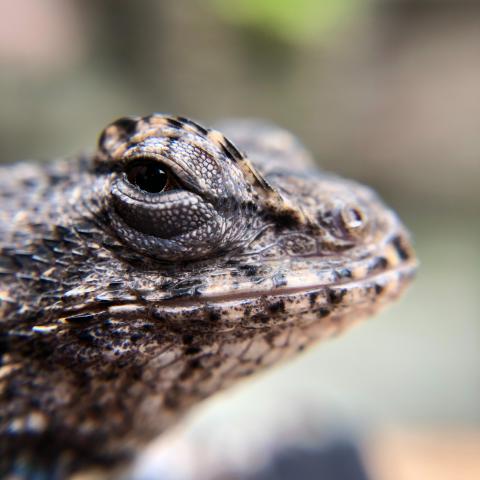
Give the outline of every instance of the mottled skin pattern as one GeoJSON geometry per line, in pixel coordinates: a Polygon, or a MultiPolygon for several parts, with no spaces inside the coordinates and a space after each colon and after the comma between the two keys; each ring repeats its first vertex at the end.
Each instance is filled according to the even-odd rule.
{"type": "Polygon", "coordinates": [[[238,380],[299,351],[315,341],[339,333],[350,324],[373,313],[399,295],[413,275],[416,263],[407,232],[393,212],[368,188],[317,170],[308,154],[288,132],[266,123],[247,121],[226,122],[221,128],[226,136],[183,118],[156,115],[124,118],[105,128],[94,155],[43,166],[23,163],[0,168],[0,476],[15,472],[17,478],[62,478],[93,467],[112,468],[129,461],[140,447],[170,426],[193,404],[238,380]]]}

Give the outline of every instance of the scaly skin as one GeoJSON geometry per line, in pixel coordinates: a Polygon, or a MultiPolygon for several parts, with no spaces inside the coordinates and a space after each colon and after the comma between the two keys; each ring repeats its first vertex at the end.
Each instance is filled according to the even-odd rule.
{"type": "Polygon", "coordinates": [[[40,471],[55,479],[92,467],[113,468],[130,460],[143,444],[173,424],[189,407],[239,379],[304,349],[307,345],[337,333],[398,297],[413,275],[416,263],[407,232],[398,219],[369,188],[317,170],[308,154],[288,132],[263,122],[239,121],[223,124],[227,137],[188,120],[155,114],[144,118],[123,118],[104,129],[95,155],[43,166],[23,163],[2,167],[0,173],[0,454],[0,473],[33,479],[40,471]]]}

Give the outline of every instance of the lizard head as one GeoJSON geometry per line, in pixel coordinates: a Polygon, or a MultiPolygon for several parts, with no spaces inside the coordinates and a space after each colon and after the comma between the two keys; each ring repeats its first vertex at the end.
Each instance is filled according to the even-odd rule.
{"type": "Polygon", "coordinates": [[[80,452],[77,464],[105,461],[132,451],[136,445],[162,431],[189,406],[240,378],[298,351],[314,341],[331,335],[396,298],[414,274],[416,262],[408,234],[396,215],[369,188],[317,170],[308,154],[288,132],[263,123],[237,121],[224,126],[229,137],[184,118],[156,115],[124,118],[109,125],[101,135],[96,153],[76,163],[61,162],[46,166],[18,165],[0,177],[3,208],[0,217],[0,342],[4,368],[0,382],[0,405],[6,414],[0,431],[14,432],[16,441],[10,440],[11,448],[20,451],[35,439],[33,450],[42,446],[44,438],[55,439],[59,451],[80,452]]]}
{"type": "MultiPolygon", "coordinates": [[[[143,266],[136,272],[144,284],[151,283],[160,310],[166,311],[166,298],[172,308],[189,306],[204,313],[233,300],[246,304],[260,301],[257,315],[274,318],[265,305],[283,300],[289,302],[288,315],[307,316],[307,310],[336,311],[337,316],[347,318],[346,311],[358,311],[360,303],[369,312],[389,300],[388,289],[394,294],[402,288],[414,270],[415,260],[408,234],[394,212],[385,205],[371,189],[353,182],[316,170],[310,156],[288,132],[260,122],[237,122],[224,126],[239,147],[218,131],[205,128],[186,118],[154,114],[147,117],[125,117],[106,127],[100,137],[97,151],[94,157],[93,186],[83,199],[107,233],[113,234],[122,245],[116,252],[115,261],[123,260],[143,266]],[[305,299],[309,290],[318,302],[317,307],[296,302],[299,296],[305,299]],[[161,287],[180,284],[178,305],[175,304],[175,289],[161,287]],[[330,295],[336,299],[333,305],[328,303],[330,295]]],[[[227,312],[237,317],[246,313],[244,308],[227,312]]],[[[220,308],[216,314],[224,318],[226,312],[220,308]]]]}
{"type": "MultiPolygon", "coordinates": [[[[370,315],[399,296],[414,274],[416,262],[409,236],[395,213],[369,188],[316,169],[307,152],[286,131],[259,122],[237,122],[225,127],[233,141],[215,130],[207,129],[188,119],[155,114],[147,117],[131,117],[118,120],[102,131],[91,168],[81,173],[71,192],[66,210],[71,215],[80,204],[80,215],[69,219],[68,231],[78,233],[75,240],[86,248],[64,274],[78,280],[61,292],[61,299],[46,306],[43,313],[46,322],[60,318],[63,325],[72,325],[83,334],[83,349],[72,348],[70,354],[80,361],[91,361],[92,356],[101,358],[105,365],[151,359],[154,365],[173,355],[181,360],[189,388],[195,387],[198,396],[206,396],[219,387],[208,382],[192,383],[190,362],[200,367],[198,375],[209,375],[231,361],[237,364],[219,383],[258,369],[317,340],[336,333],[351,322],[370,315]],[[89,221],[88,240],[76,223],[89,221]],[[241,356],[255,357],[255,364],[241,360],[241,356]]],[[[172,404],[193,399],[177,385],[168,397],[172,404]]]]}

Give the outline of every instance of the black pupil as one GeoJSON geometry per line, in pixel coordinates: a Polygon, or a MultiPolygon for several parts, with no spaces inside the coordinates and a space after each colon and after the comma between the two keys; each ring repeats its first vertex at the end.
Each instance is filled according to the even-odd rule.
{"type": "Polygon", "coordinates": [[[148,161],[135,164],[127,171],[127,177],[130,183],[147,192],[152,193],[159,193],[163,191],[167,185],[169,177],[168,173],[163,169],[161,165],[154,161],[148,161]]]}

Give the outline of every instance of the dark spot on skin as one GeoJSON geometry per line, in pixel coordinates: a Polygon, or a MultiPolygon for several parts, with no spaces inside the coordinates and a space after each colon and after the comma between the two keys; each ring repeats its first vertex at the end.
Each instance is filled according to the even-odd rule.
{"type": "Polygon", "coordinates": [[[127,117],[123,117],[118,120],[111,125],[114,126],[121,130],[124,137],[129,136],[130,136],[136,131],[137,125],[137,120],[127,117]]]}
{"type": "Polygon", "coordinates": [[[90,321],[94,319],[95,315],[90,313],[86,313],[84,314],[79,314],[70,316],[65,318],[66,321],[70,323],[81,323],[90,321]]]}
{"type": "Polygon", "coordinates": [[[172,144],[179,141],[180,137],[180,135],[176,135],[174,136],[170,136],[168,139],[168,147],[170,148],[174,148],[174,146],[172,146],[172,144]]]}
{"type": "Polygon", "coordinates": [[[88,344],[92,344],[94,340],[94,338],[92,334],[90,332],[86,331],[83,331],[78,334],[78,339],[82,342],[88,344]]]}
{"type": "Polygon", "coordinates": [[[270,319],[269,318],[266,314],[260,313],[259,313],[252,316],[252,320],[262,323],[268,323],[270,319]]]}
{"type": "MultiPolygon", "coordinates": [[[[59,174],[52,173],[48,175],[50,185],[53,186],[57,185],[62,182],[68,180],[69,177],[61,174],[59,174]]],[[[89,165],[89,163],[84,164],[87,165],[89,165]]],[[[85,169],[88,168],[87,166],[85,169]]],[[[82,171],[84,170],[82,169],[81,169],[82,171]]]]}
{"type": "Polygon", "coordinates": [[[191,370],[195,370],[200,368],[202,367],[200,359],[196,358],[191,360],[188,362],[188,365],[191,370]]]}
{"type": "Polygon", "coordinates": [[[192,377],[195,371],[201,368],[201,363],[199,359],[195,357],[195,359],[190,360],[187,364],[185,368],[182,372],[179,377],[179,379],[183,381],[187,380],[191,377],[192,377]]]}
{"type": "Polygon", "coordinates": [[[31,187],[35,187],[37,184],[37,180],[34,178],[28,178],[21,181],[22,185],[23,186],[27,188],[31,187]]]}
{"type": "Polygon", "coordinates": [[[242,201],[241,206],[241,208],[250,213],[253,213],[257,211],[258,209],[258,205],[251,201],[242,201]]]}
{"type": "Polygon", "coordinates": [[[118,372],[114,370],[110,370],[112,371],[107,372],[103,378],[104,380],[111,381],[116,379],[117,377],[118,379],[118,372]]]}
{"type": "Polygon", "coordinates": [[[179,392],[175,391],[179,389],[172,388],[172,391],[170,391],[165,395],[164,402],[164,406],[168,409],[170,409],[175,410],[178,406],[178,393],[179,392]]]}
{"type": "Polygon", "coordinates": [[[130,368],[130,374],[131,378],[135,381],[137,381],[141,380],[143,371],[142,372],[142,368],[137,366],[134,366],[130,368]]]}
{"type": "Polygon", "coordinates": [[[130,338],[131,342],[135,342],[134,343],[142,339],[143,337],[144,336],[137,332],[132,334],[131,333],[130,338]]]}
{"type": "Polygon", "coordinates": [[[298,346],[297,350],[298,352],[302,352],[305,348],[305,345],[301,345],[299,346],[298,346]]]}
{"type": "Polygon", "coordinates": [[[352,273],[350,269],[346,268],[342,268],[342,269],[337,270],[337,273],[340,278],[352,278],[352,273]]]}
{"type": "Polygon", "coordinates": [[[232,259],[228,259],[230,260],[227,260],[226,265],[229,266],[237,266],[239,264],[239,260],[232,259]]]}
{"type": "Polygon", "coordinates": [[[381,285],[377,283],[376,285],[375,283],[375,291],[376,295],[378,295],[382,293],[384,289],[384,286],[381,285]]]}
{"type": "Polygon", "coordinates": [[[394,246],[400,259],[403,260],[408,260],[410,257],[410,255],[406,247],[405,247],[403,239],[399,236],[397,236],[391,241],[394,246]]]}
{"type": "Polygon", "coordinates": [[[279,301],[273,303],[268,306],[268,309],[270,313],[275,314],[281,312],[285,312],[285,305],[283,300],[277,300],[279,301]]]}
{"type": "MultiPolygon", "coordinates": [[[[69,241],[68,237],[72,235],[72,230],[62,225],[57,224],[59,225],[55,225],[53,230],[56,235],[62,240],[65,241],[69,241]]],[[[75,241],[76,243],[76,239],[72,239],[75,241]]]]}
{"type": "Polygon", "coordinates": [[[272,346],[273,344],[273,342],[278,335],[278,332],[274,331],[270,331],[265,334],[264,338],[268,344],[272,346]]]}
{"type": "Polygon", "coordinates": [[[213,322],[217,322],[220,320],[221,316],[218,312],[214,311],[210,311],[208,314],[208,319],[213,322]]]}
{"type": "Polygon", "coordinates": [[[369,272],[383,271],[384,270],[388,267],[388,263],[387,258],[379,256],[381,257],[376,257],[369,266],[368,268],[369,272]]]}
{"type": "Polygon", "coordinates": [[[239,270],[240,270],[248,277],[256,275],[258,271],[258,267],[256,265],[252,265],[246,264],[248,265],[243,265],[239,266],[239,270]]]}
{"type": "Polygon", "coordinates": [[[184,117],[178,117],[176,118],[184,124],[185,124],[189,125],[193,127],[200,133],[204,135],[208,135],[208,130],[194,121],[184,117]]]}
{"type": "Polygon", "coordinates": [[[298,220],[293,215],[286,213],[282,213],[280,214],[275,216],[276,224],[277,229],[290,229],[294,227],[298,224],[298,220]]]}
{"type": "Polygon", "coordinates": [[[238,150],[228,139],[224,137],[224,141],[222,145],[222,149],[225,155],[232,159],[233,161],[237,161],[243,158],[242,154],[238,151],[238,150]]]}
{"type": "Polygon", "coordinates": [[[173,118],[167,118],[167,124],[172,127],[180,129],[183,128],[183,123],[173,118]]]}
{"type": "Polygon", "coordinates": [[[321,307],[317,312],[317,316],[320,318],[323,318],[328,316],[332,312],[329,309],[321,307]]]}
{"type": "Polygon", "coordinates": [[[313,292],[309,293],[309,301],[311,308],[314,305],[318,297],[319,293],[320,292],[313,292]]]}
{"type": "Polygon", "coordinates": [[[288,283],[284,274],[282,273],[277,273],[272,277],[272,281],[274,285],[275,288],[280,288],[278,287],[286,286],[288,283]]]}
{"type": "Polygon", "coordinates": [[[345,289],[338,290],[334,289],[329,289],[328,288],[327,293],[328,302],[334,305],[341,303],[343,299],[347,292],[347,290],[345,289]]]}
{"type": "Polygon", "coordinates": [[[185,354],[188,355],[193,355],[201,352],[201,348],[197,346],[193,346],[193,345],[185,349],[185,354]]]}
{"type": "Polygon", "coordinates": [[[235,162],[236,162],[236,158],[231,154],[225,146],[224,144],[221,144],[221,148],[224,155],[231,160],[235,162]]]}

